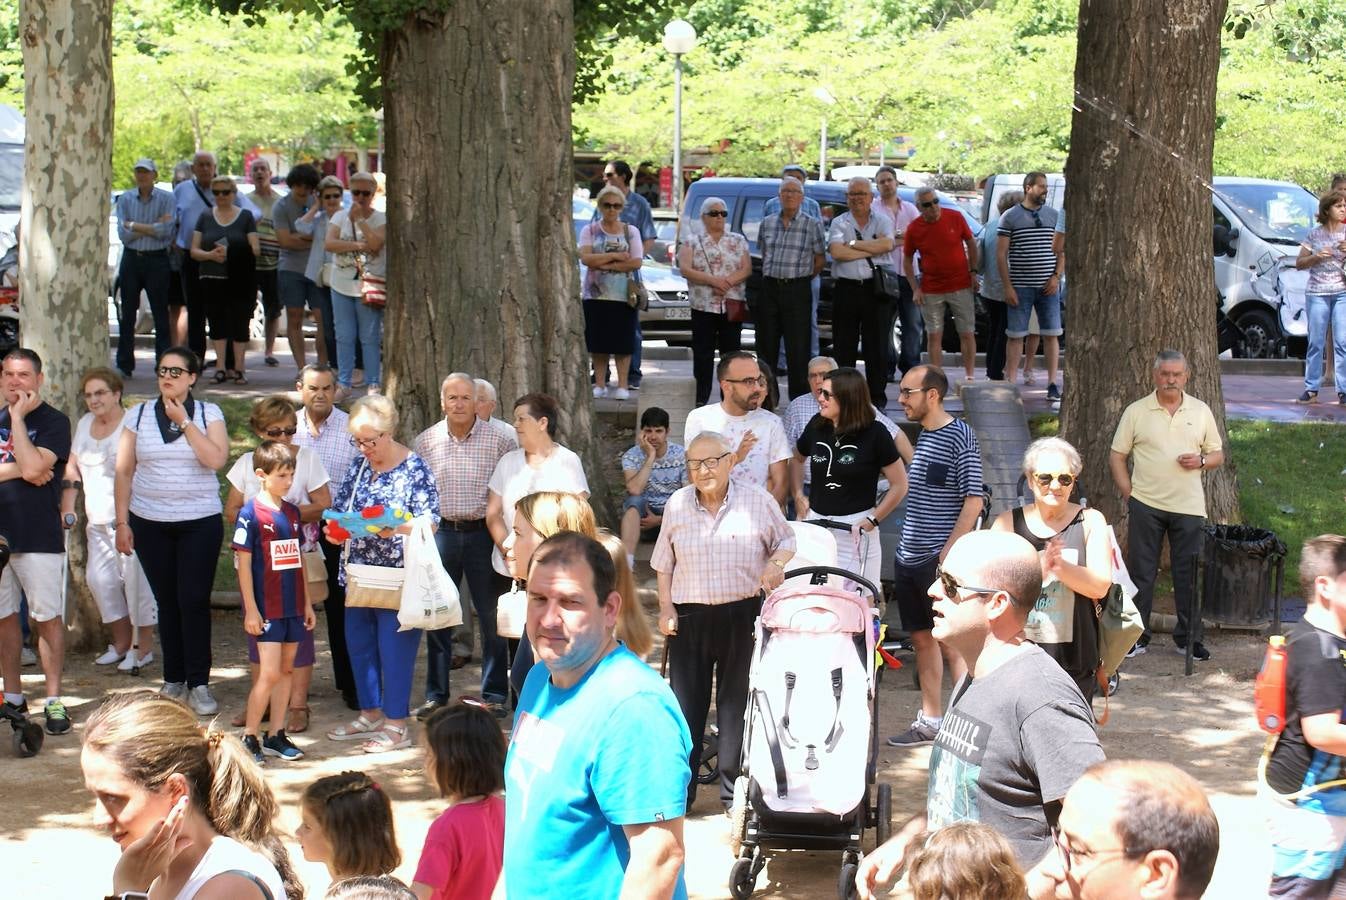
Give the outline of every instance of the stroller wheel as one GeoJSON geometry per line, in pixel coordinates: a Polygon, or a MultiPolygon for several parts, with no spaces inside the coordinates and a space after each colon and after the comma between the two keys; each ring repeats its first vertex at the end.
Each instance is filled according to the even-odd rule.
{"type": "Polygon", "coordinates": [[[842,865],[839,872],[837,889],[840,900],[852,900],[859,897],[856,885],[856,879],[858,871],[858,863],[848,861],[842,865]]]}
{"type": "Polygon", "coordinates": [[[880,846],[889,840],[891,836],[892,812],[892,789],[890,784],[879,784],[877,790],[875,826],[876,830],[876,846],[880,846]]]}
{"type": "Polygon", "coordinates": [[[696,779],[699,784],[709,785],[718,783],[719,779],[718,756],[718,735],[712,732],[705,735],[702,742],[702,750],[700,766],[696,775],[696,779]]]}
{"type": "Polygon", "coordinates": [[[13,750],[19,758],[28,758],[36,755],[42,748],[45,736],[41,725],[31,722],[26,722],[15,725],[12,737],[13,750]]]}
{"type": "Polygon", "coordinates": [[[755,887],[755,876],[752,870],[753,859],[749,858],[740,858],[735,860],[731,870],[729,884],[732,897],[736,900],[743,900],[751,895],[755,887]]]}

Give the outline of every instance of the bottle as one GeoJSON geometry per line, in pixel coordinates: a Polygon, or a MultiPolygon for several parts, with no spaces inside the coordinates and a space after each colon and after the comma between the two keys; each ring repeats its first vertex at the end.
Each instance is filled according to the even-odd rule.
{"type": "Polygon", "coordinates": [[[1256,718],[1260,728],[1270,734],[1280,734],[1285,727],[1286,685],[1286,672],[1288,665],[1288,656],[1285,637],[1281,635],[1274,635],[1269,638],[1264,661],[1255,681],[1254,697],[1256,718]]]}

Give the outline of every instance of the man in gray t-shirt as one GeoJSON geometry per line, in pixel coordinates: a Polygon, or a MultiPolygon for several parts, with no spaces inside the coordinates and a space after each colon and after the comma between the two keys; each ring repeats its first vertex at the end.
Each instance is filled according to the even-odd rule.
{"type": "Polygon", "coordinates": [[[970,675],[957,683],[935,740],[930,764],[926,814],[914,818],[894,837],[863,860],[856,882],[862,897],[873,897],[877,886],[892,879],[913,836],[960,822],[982,822],[1008,839],[1022,868],[1031,868],[1052,850],[1051,832],[1067,790],[1092,765],[1104,759],[1090,709],[1072,679],[1056,663],[1024,636],[1024,624],[1041,591],[1041,571],[1036,551],[1024,538],[1009,532],[973,531],[958,539],[948,553],[931,588],[935,620],[932,636],[964,657],[970,675]]]}

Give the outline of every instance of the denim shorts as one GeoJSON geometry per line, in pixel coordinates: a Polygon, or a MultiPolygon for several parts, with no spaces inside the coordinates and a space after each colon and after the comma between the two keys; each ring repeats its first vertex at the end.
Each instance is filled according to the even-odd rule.
{"type": "MultiPolygon", "coordinates": [[[[642,517],[649,513],[662,516],[663,508],[652,507],[644,496],[634,496],[628,495],[623,502],[622,511],[623,516],[627,509],[633,509],[642,517]]],[[[644,541],[651,541],[656,539],[659,533],[659,526],[641,530],[640,539],[644,541]]]]}
{"type": "Polygon", "coordinates": [[[278,292],[281,304],[287,309],[302,309],[306,306],[310,309],[320,309],[320,287],[301,273],[281,270],[276,273],[278,292]]]}
{"type": "Polygon", "coordinates": [[[1018,306],[1007,305],[1007,316],[1006,335],[1010,338],[1021,338],[1029,334],[1029,321],[1031,313],[1036,311],[1040,335],[1045,336],[1058,336],[1063,334],[1060,299],[1059,294],[1044,294],[1040,289],[1024,288],[1016,288],[1018,299],[1018,306]]]}
{"type": "Polygon", "coordinates": [[[258,642],[299,643],[308,632],[304,625],[304,620],[300,615],[264,620],[262,634],[256,637],[258,642]]]}

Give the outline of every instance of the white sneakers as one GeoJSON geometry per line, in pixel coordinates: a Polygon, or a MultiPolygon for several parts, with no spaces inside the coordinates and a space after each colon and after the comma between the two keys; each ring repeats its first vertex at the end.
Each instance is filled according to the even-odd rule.
{"type": "Polygon", "coordinates": [[[630,391],[626,388],[595,385],[593,388],[593,397],[596,399],[610,398],[618,400],[626,400],[630,398],[630,391]]]}
{"type": "Polygon", "coordinates": [[[154,656],[152,651],[148,651],[142,656],[138,656],[133,647],[125,656],[117,666],[118,670],[122,672],[129,672],[138,667],[142,668],[153,663],[154,656]]]}
{"type": "Polygon", "coordinates": [[[593,396],[596,400],[608,397],[608,390],[606,386],[596,385],[593,388],[593,396]]]}
{"type": "Polygon", "coordinates": [[[629,389],[619,387],[610,390],[610,395],[613,399],[620,400],[627,400],[630,396],[629,389]]]}
{"type": "Polygon", "coordinates": [[[119,663],[124,659],[126,655],[117,650],[114,645],[109,644],[103,654],[102,654],[95,659],[95,665],[104,666],[119,663]]]}
{"type": "Polygon", "coordinates": [[[187,704],[198,716],[210,716],[218,712],[218,704],[207,685],[199,685],[189,689],[187,693],[187,704]]]}

